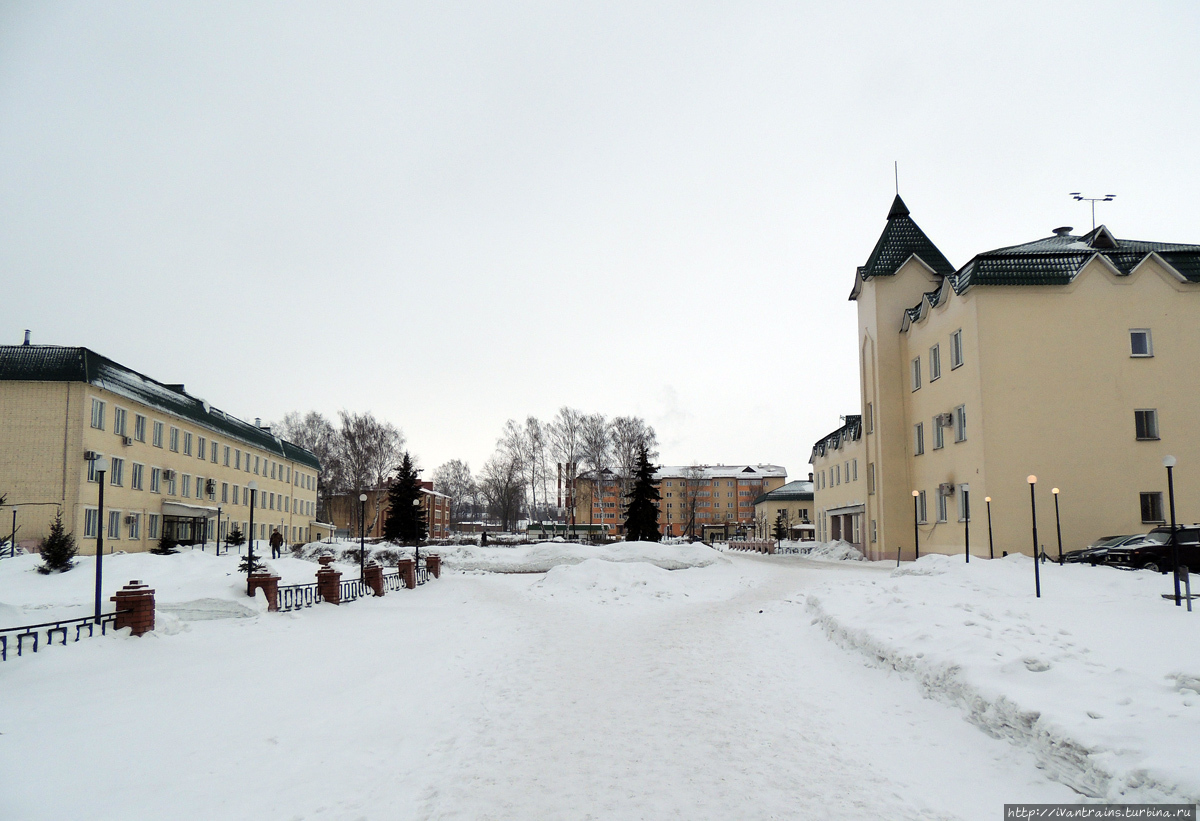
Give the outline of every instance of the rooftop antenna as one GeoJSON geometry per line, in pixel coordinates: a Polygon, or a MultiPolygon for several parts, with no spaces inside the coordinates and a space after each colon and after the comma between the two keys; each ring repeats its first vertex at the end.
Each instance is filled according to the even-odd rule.
{"type": "Polygon", "coordinates": [[[1070,195],[1077,201],[1087,201],[1091,203],[1092,219],[1092,230],[1094,231],[1096,227],[1095,214],[1095,206],[1096,202],[1111,202],[1115,198],[1116,194],[1107,194],[1102,197],[1084,197],[1080,192],[1071,192],[1070,195]]]}
{"type": "Polygon", "coordinates": [[[898,161],[894,161],[894,171],[895,181],[896,195],[899,196],[898,185],[898,161]]]}

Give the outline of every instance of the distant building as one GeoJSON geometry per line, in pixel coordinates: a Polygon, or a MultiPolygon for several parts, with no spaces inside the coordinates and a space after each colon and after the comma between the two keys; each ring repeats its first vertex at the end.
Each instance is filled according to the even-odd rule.
{"type": "MultiPolygon", "coordinates": [[[[778,488],[786,482],[786,470],[779,465],[721,465],[663,466],[656,471],[655,477],[661,497],[658,524],[663,535],[674,536],[690,535],[700,539],[706,529],[719,529],[728,536],[754,531],[755,519],[754,500],[764,492],[778,488]]],[[[625,495],[628,491],[628,483],[612,470],[607,469],[583,474],[575,482],[575,521],[579,524],[608,524],[613,535],[623,535],[625,512],[625,495]]]]}
{"type": "MultiPolygon", "coordinates": [[[[1058,486],[1064,549],[1079,548],[1102,536],[1143,532],[1169,518],[1164,456],[1176,456],[1176,508],[1181,522],[1200,518],[1200,392],[1195,376],[1200,367],[1200,246],[1119,239],[1104,225],[1077,236],[1068,227],[1031,242],[981,253],[956,270],[917,225],[898,196],[867,263],[858,269],[850,298],[857,303],[861,396],[861,457],[867,471],[862,510],[868,554],[874,558],[913,555],[914,519],[923,552],[961,553],[969,533],[972,552],[988,555],[984,501],[990,497],[995,551],[1033,553],[1029,476],[1035,476],[1040,545],[1057,552],[1053,489],[1058,486]]],[[[824,501],[827,482],[816,487],[818,506],[831,516],[838,506],[824,501]]],[[[845,464],[843,453],[827,447],[816,459],[845,464]]]]}
{"type": "Polygon", "coordinates": [[[755,518],[755,537],[760,539],[773,538],[776,532],[775,527],[781,513],[788,539],[811,540],[815,538],[814,510],[814,490],[812,481],[797,480],[762,494],[754,500],[755,518]]]}
{"type": "Polygon", "coordinates": [[[823,541],[843,540],[862,550],[863,545],[863,521],[866,491],[869,481],[865,473],[861,416],[848,414],[843,425],[815,443],[810,460],[813,467],[813,483],[816,514],[816,537],[823,541]]]}
{"type": "MultiPolygon", "coordinates": [[[[428,529],[428,538],[447,538],[450,534],[450,497],[433,489],[433,483],[421,481],[421,499],[428,529]]],[[[358,498],[360,494],[346,493],[328,497],[328,509],[338,533],[344,537],[355,538],[360,535],[359,517],[364,505],[358,498]]],[[[365,538],[383,539],[385,522],[389,510],[388,487],[364,491],[367,498],[365,505],[365,538]]]]}
{"type": "Polygon", "coordinates": [[[0,492],[7,495],[7,508],[18,507],[18,544],[31,548],[47,534],[56,512],[61,511],[68,531],[73,532],[82,553],[94,553],[97,533],[103,528],[105,547],[120,551],[147,551],[164,535],[187,545],[222,538],[235,526],[245,534],[249,528],[250,483],[257,483],[254,538],[265,539],[276,529],[292,544],[310,541],[316,513],[318,460],[311,452],[271,434],[270,429],[243,421],[186,392],[181,384],[163,384],[85,348],[29,345],[0,347],[0,492]],[[103,522],[100,518],[95,456],[108,458],[103,522]]]}

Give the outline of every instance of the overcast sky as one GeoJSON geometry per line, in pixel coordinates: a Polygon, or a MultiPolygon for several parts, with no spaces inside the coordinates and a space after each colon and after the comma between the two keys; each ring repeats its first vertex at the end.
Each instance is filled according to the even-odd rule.
{"type": "Polygon", "coordinates": [[[893,160],[912,215],[957,267],[982,251],[1047,235],[1059,224],[1090,229],[1090,211],[1067,193],[1118,194],[1097,215],[1119,237],[1200,243],[1196,185],[1200,163],[1200,3],[1172,3],[326,3],[21,3],[4,1],[0,15],[0,341],[82,345],[248,419],[276,419],[289,410],[369,410],[401,427],[423,467],[462,457],[478,470],[508,417],[551,416],[559,406],[644,417],[658,430],[664,463],[775,462],[804,477],[812,442],[859,408],[852,280],[882,230],[894,191],[893,160]]]}

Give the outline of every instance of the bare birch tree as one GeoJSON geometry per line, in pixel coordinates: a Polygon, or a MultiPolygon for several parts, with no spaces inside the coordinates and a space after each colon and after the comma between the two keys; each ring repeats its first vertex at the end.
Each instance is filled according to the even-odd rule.
{"type": "Polygon", "coordinates": [[[500,522],[503,530],[510,531],[518,519],[524,500],[525,482],[519,465],[513,455],[503,449],[498,449],[496,453],[486,462],[481,472],[478,483],[481,493],[489,508],[489,516],[500,522]]]}
{"type": "MultiPolygon", "coordinates": [[[[379,490],[383,488],[400,461],[405,441],[403,433],[390,423],[376,419],[372,413],[356,414],[344,410],[339,412],[340,426],[338,433],[338,449],[345,471],[347,489],[357,496],[368,490],[379,490]]],[[[381,510],[385,495],[376,492],[371,522],[372,527],[381,510]]],[[[351,509],[358,510],[355,504],[351,509]]]]}
{"type": "Polygon", "coordinates": [[[466,513],[471,512],[478,489],[468,464],[456,459],[445,463],[437,468],[433,474],[434,490],[447,495],[450,500],[450,520],[453,525],[464,520],[466,513]]]}

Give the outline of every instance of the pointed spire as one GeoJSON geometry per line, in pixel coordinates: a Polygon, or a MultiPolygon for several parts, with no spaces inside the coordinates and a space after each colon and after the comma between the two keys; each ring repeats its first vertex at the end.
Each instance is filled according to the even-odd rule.
{"type": "Polygon", "coordinates": [[[890,220],[900,217],[909,216],[909,210],[899,195],[897,193],[887,217],[890,220]]]}

